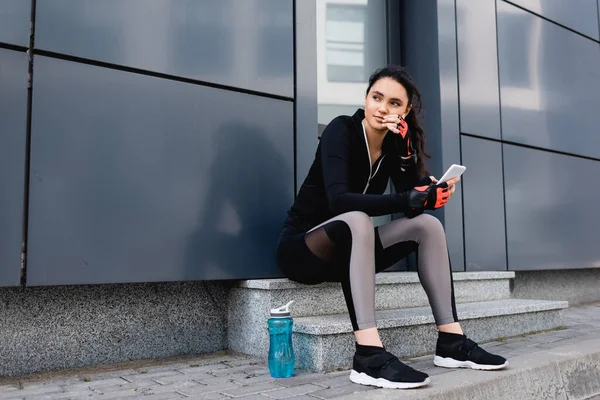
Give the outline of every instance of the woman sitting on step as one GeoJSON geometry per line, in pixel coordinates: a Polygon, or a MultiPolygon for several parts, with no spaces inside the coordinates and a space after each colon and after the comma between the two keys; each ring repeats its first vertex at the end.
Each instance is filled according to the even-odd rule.
{"type": "Polygon", "coordinates": [[[363,108],[359,109],[351,116],[338,116],[329,123],[322,135],[314,161],[284,224],[277,246],[277,264],[288,279],[302,283],[341,282],[356,341],[356,350],[350,379],[355,383],[393,388],[412,388],[426,385],[429,381],[428,375],[403,364],[397,357],[386,351],[380,339],[375,320],[375,274],[384,270],[414,251],[418,251],[418,275],[427,295],[439,333],[434,364],[443,367],[464,367],[489,370],[507,367],[507,361],[502,357],[488,353],[464,335],[456,314],[452,279],[444,229],[438,219],[422,212],[443,207],[454,193],[459,177],[437,185],[435,177],[427,177],[424,171],[424,132],[416,115],[420,110],[420,94],[405,71],[397,67],[390,66],[377,71],[370,77],[363,108]],[[402,212],[406,217],[375,228],[370,217],[402,212]],[[390,177],[397,192],[383,195],[390,177]]]}

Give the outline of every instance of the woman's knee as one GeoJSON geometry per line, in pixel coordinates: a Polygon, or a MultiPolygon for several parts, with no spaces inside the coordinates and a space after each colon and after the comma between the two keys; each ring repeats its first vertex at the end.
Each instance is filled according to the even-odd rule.
{"type": "Polygon", "coordinates": [[[429,214],[422,214],[412,219],[416,222],[419,230],[425,237],[433,235],[438,235],[440,234],[445,236],[444,228],[442,224],[438,218],[429,214]]]}
{"type": "Polygon", "coordinates": [[[358,211],[353,211],[340,215],[340,219],[342,219],[349,227],[353,235],[358,235],[363,236],[374,237],[374,227],[371,219],[366,213],[358,211]]]}

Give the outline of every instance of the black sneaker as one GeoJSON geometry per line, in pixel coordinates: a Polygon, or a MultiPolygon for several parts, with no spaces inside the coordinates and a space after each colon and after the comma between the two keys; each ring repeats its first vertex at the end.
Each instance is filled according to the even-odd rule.
{"type": "Polygon", "coordinates": [[[407,389],[420,387],[428,384],[430,380],[427,374],[418,371],[401,362],[397,357],[381,348],[382,350],[368,356],[362,356],[356,353],[353,362],[353,369],[350,375],[350,380],[354,383],[392,389],[407,389]]]}
{"type": "Polygon", "coordinates": [[[508,366],[508,361],[504,358],[500,356],[492,354],[483,349],[475,342],[469,339],[464,335],[447,334],[438,338],[434,360],[434,364],[439,367],[452,368],[470,368],[480,370],[498,370],[508,366]]]}

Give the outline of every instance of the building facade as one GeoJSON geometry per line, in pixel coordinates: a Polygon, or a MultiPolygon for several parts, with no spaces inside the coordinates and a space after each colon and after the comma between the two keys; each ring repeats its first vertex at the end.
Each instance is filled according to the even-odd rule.
{"type": "MultiPolygon", "coordinates": [[[[468,166],[458,191],[445,208],[435,213],[445,224],[453,271],[512,271],[585,270],[597,279],[600,266],[595,198],[600,192],[594,183],[600,172],[600,2],[596,0],[288,0],[104,0],[3,0],[0,12],[0,284],[4,298],[12,298],[14,288],[167,282],[210,282],[281,277],[274,263],[274,248],[284,217],[313,159],[320,132],[335,115],[349,114],[362,105],[367,78],[373,70],[388,63],[405,65],[422,91],[431,173],[439,177],[453,162],[468,166]]],[[[410,262],[394,269],[414,269],[410,262]]],[[[392,217],[376,219],[383,224],[392,217]]]]}

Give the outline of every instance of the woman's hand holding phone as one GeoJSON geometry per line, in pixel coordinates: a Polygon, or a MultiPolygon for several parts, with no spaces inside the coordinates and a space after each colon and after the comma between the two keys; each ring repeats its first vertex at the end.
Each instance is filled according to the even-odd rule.
{"type": "MultiPolygon", "coordinates": [[[[460,177],[456,177],[448,180],[446,182],[448,185],[448,193],[450,196],[454,194],[456,187],[455,185],[459,182],[461,178],[460,177]]],[[[430,178],[433,184],[437,184],[438,180],[433,176],[428,177],[430,178]]]]}

